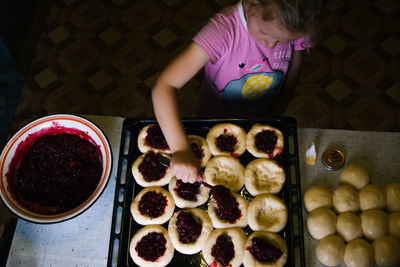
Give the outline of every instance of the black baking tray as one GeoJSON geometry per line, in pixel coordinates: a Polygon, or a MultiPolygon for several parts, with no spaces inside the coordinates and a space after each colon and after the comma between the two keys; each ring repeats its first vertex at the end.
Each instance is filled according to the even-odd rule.
{"type": "MultiPolygon", "coordinates": [[[[285,239],[288,249],[288,258],[286,266],[305,266],[302,211],[300,175],[299,166],[297,130],[296,120],[290,116],[271,119],[239,119],[219,120],[215,119],[183,120],[183,124],[187,133],[205,137],[212,126],[221,123],[232,123],[243,127],[246,132],[256,123],[268,124],[280,130],[284,137],[284,152],[274,159],[285,169],[286,181],[280,193],[276,194],[283,199],[287,206],[289,215],[286,227],[279,234],[285,239]]],[[[131,170],[132,163],[142,154],[139,150],[137,144],[137,138],[141,129],[148,124],[157,123],[154,119],[124,119],[118,165],[113,214],[108,259],[108,266],[137,266],[130,257],[129,252],[130,241],[135,232],[142,227],[133,220],[130,211],[130,205],[133,199],[143,188],[135,183],[131,170]]],[[[175,250],[175,254],[169,266],[207,266],[200,252],[193,255],[185,255],[175,250]]],[[[255,158],[247,151],[238,158],[244,166],[255,158]]],[[[249,194],[242,190],[241,194],[248,198],[249,194]]],[[[246,233],[252,232],[247,225],[246,233]]],[[[167,222],[164,227],[168,229],[167,222]]]]}

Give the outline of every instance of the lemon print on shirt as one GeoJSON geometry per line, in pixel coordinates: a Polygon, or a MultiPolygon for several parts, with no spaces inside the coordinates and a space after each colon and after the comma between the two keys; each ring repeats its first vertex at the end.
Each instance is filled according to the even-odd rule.
{"type": "Polygon", "coordinates": [[[274,80],[272,76],[268,76],[261,74],[249,77],[245,83],[242,88],[242,94],[243,98],[248,99],[256,99],[260,97],[262,95],[268,90],[269,90],[274,80]]]}

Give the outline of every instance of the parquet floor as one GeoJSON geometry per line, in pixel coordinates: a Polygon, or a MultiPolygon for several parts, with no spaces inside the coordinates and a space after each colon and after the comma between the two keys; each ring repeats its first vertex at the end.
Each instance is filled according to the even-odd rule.
{"type": "MultiPolygon", "coordinates": [[[[86,1],[68,0],[54,0],[47,16],[15,116],[13,131],[27,121],[51,113],[95,114],[128,117],[153,117],[150,90],[158,74],[169,61],[190,42],[192,37],[213,14],[233,1],[229,0],[111,0],[90,0],[86,1]]],[[[332,128],[387,131],[400,131],[400,2],[393,0],[356,0],[352,1],[330,0],[328,4],[335,17],[335,27],[332,33],[319,45],[312,50],[310,59],[306,62],[294,96],[284,114],[296,118],[300,127],[332,128]]],[[[194,117],[192,106],[200,87],[203,74],[199,74],[178,93],[182,117],[194,117]]]]}

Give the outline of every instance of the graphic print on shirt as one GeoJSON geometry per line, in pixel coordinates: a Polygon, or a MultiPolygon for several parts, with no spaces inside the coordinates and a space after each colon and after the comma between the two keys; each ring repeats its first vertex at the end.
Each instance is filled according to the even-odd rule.
{"type": "Polygon", "coordinates": [[[254,100],[259,99],[263,97],[269,96],[273,96],[277,95],[278,89],[284,73],[280,70],[270,71],[272,69],[267,58],[266,58],[253,62],[249,67],[245,68],[246,64],[244,63],[239,64],[239,67],[244,69],[247,73],[242,77],[238,79],[230,81],[225,87],[223,91],[223,98],[227,100],[240,100],[244,99],[249,100],[254,100]]]}

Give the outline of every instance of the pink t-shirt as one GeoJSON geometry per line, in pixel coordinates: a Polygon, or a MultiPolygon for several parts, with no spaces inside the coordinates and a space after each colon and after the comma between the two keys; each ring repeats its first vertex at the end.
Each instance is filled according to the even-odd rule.
{"type": "Polygon", "coordinates": [[[241,2],[226,8],[212,18],[193,39],[194,42],[204,49],[211,59],[205,66],[205,79],[206,89],[215,93],[222,101],[236,103],[239,105],[245,104],[254,107],[253,103],[261,103],[264,108],[272,105],[276,99],[281,85],[289,66],[293,50],[303,50],[305,46],[303,38],[285,44],[279,45],[272,49],[258,44],[250,35],[247,30],[247,24],[245,19],[241,2]]]}

